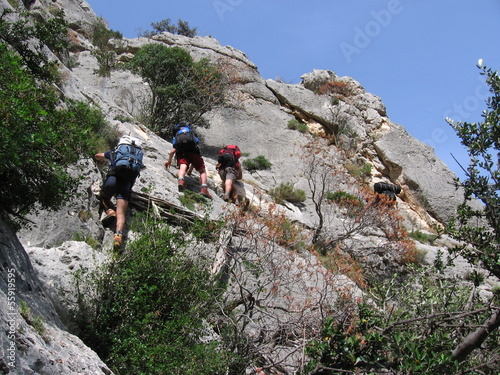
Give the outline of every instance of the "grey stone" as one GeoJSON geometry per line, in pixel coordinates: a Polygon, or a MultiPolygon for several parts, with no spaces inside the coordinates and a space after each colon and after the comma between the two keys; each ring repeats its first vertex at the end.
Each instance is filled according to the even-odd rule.
{"type": "MultiPolygon", "coordinates": [[[[214,109],[205,115],[210,129],[197,129],[214,199],[209,214],[212,219],[220,219],[235,209],[220,198],[221,188],[216,169],[218,149],[229,144],[237,144],[243,152],[242,161],[262,155],[273,164],[268,171],[245,172],[239,189],[251,202],[251,207],[264,217],[281,212],[290,222],[301,226],[305,233],[312,233],[317,225],[318,217],[306,175],[310,167],[304,157],[307,144],[327,134],[338,133],[337,147],[324,142],[325,162],[334,176],[328,186],[329,190],[356,193],[358,182],[348,174],[345,166],[352,163],[371,164],[372,172],[365,178],[364,187],[383,181],[400,184],[404,189],[396,201],[407,226],[430,229],[435,223],[443,223],[453,215],[462,194],[453,187],[453,174],[428,146],[411,137],[403,127],[390,121],[382,99],[368,92],[352,77],[340,77],[331,71],[315,70],[302,76],[302,83],[293,85],[261,78],[256,65],[243,52],[209,37],[187,37],[163,33],[152,38],[113,40],[118,60],[127,62],[139,48],[149,42],[185,48],[196,60],[206,58],[223,65],[232,78],[227,105],[214,109]],[[306,192],[307,200],[301,204],[273,205],[268,191],[282,183],[290,183],[306,192]],[[332,102],[332,96],[316,94],[320,87],[333,80],[350,83],[352,94],[332,102]],[[288,128],[288,121],[299,118],[311,131],[305,134],[288,128]]],[[[24,330],[14,338],[20,354],[15,362],[18,373],[111,374],[108,368],[79,339],[66,332],[66,302],[74,294],[73,273],[81,269],[92,269],[107,261],[113,231],[102,227],[97,196],[105,173],[91,160],[83,160],[70,170],[83,178],[78,193],[59,210],[29,215],[35,225],[18,233],[20,241],[0,222],[2,273],[11,268],[16,270],[16,297],[25,301],[34,314],[42,316],[47,328],[46,337],[37,332],[16,310],[14,316],[24,330]],[[82,240],[98,245],[94,250],[82,240]]],[[[202,255],[213,260],[213,269],[220,271],[232,261],[238,280],[227,274],[229,299],[238,297],[238,285],[245,284],[268,310],[256,310],[244,333],[258,341],[267,330],[277,335],[282,324],[295,327],[301,313],[306,313],[310,325],[316,329],[320,319],[315,309],[303,306],[325,303],[324,307],[334,309],[339,287],[355,295],[362,293],[346,276],[328,271],[312,253],[253,238],[232,235],[228,227],[224,244],[205,244],[202,255]],[[291,298],[304,309],[298,313],[286,308],[291,298]],[[247,268],[252,263],[259,266],[260,275],[247,268]],[[277,289],[265,296],[261,285],[277,289]]],[[[123,134],[130,134],[143,140],[145,147],[145,166],[134,187],[134,191],[146,193],[182,207],[182,193],[177,192],[177,169],[165,170],[164,164],[172,147],[169,141],[160,138],[140,123],[142,104],[150,95],[148,86],[140,77],[125,70],[113,70],[108,78],[95,75],[98,63],[91,51],[95,48],[86,36],[97,17],[84,0],[39,1],[32,6],[42,15],[48,5],[63,7],[78,43],[77,51],[72,55],[80,64],[72,69],[61,68],[66,78],[61,89],[65,97],[85,101],[100,107],[111,125],[123,134]]],[[[369,227],[344,239],[342,247],[376,277],[384,278],[405,270],[387,250],[387,241],[382,229],[369,227]]],[[[258,349],[270,363],[282,362],[282,367],[291,373],[297,370],[301,352],[293,348],[267,342],[258,349]]],[[[325,227],[330,238],[343,238],[350,223],[343,210],[330,205],[326,210],[325,227]]],[[[185,180],[191,190],[200,191],[199,176],[196,172],[185,180]]],[[[2,278],[0,301],[3,307],[8,306],[8,283],[2,278]]],[[[441,244],[435,246],[425,245],[428,262],[432,262],[437,251],[447,245],[441,244]]],[[[0,314],[3,332],[8,332],[8,314],[0,314]]],[[[199,205],[194,208],[195,213],[202,214],[206,206],[199,205]]],[[[11,7],[6,0],[0,0],[0,9],[11,7]]],[[[459,273],[469,272],[465,265],[458,264],[459,273]]],[[[3,351],[7,349],[8,341],[1,335],[3,351]]],[[[130,240],[140,234],[128,232],[130,240]]],[[[135,212],[132,207],[127,214],[129,219],[135,212]]],[[[310,234],[304,241],[310,244],[310,234]]]]}

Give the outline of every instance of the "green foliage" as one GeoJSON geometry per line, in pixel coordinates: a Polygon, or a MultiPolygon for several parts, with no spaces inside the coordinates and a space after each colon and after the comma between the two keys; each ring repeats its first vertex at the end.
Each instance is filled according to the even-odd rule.
{"type": "Polygon", "coordinates": [[[135,120],[131,117],[126,115],[120,114],[119,114],[114,117],[114,120],[117,120],[121,122],[128,122],[133,123],[134,121],[135,120]]]}
{"type": "Polygon", "coordinates": [[[93,237],[81,231],[78,231],[73,233],[73,235],[72,240],[77,241],[85,242],[86,243],[95,250],[100,249],[101,247],[101,242],[93,237]]]}
{"type": "Polygon", "coordinates": [[[207,198],[193,191],[189,190],[185,190],[183,194],[179,197],[180,202],[187,208],[193,211],[197,210],[196,209],[196,206],[202,205],[207,203],[207,198]]]}
{"type": "Polygon", "coordinates": [[[270,169],[272,165],[270,161],[268,161],[266,157],[262,155],[260,155],[252,159],[247,159],[243,161],[243,166],[246,170],[251,172],[253,171],[270,169]]]}
{"type": "Polygon", "coordinates": [[[109,48],[109,41],[112,39],[122,39],[123,35],[118,31],[113,30],[108,28],[103,19],[101,19],[93,24],[92,29],[92,44],[100,49],[105,49],[109,48]]]}
{"type": "Polygon", "coordinates": [[[28,324],[32,326],[39,335],[43,337],[45,341],[49,341],[49,339],[46,335],[46,330],[44,322],[42,317],[38,315],[34,316],[28,304],[23,300],[21,300],[19,308],[19,313],[28,324]]]}
{"type": "Polygon", "coordinates": [[[295,119],[293,119],[288,122],[288,129],[297,130],[302,133],[307,133],[309,129],[308,128],[307,124],[306,124],[295,119]]]}
{"type": "Polygon", "coordinates": [[[333,202],[337,204],[342,206],[347,205],[351,205],[353,204],[357,206],[362,205],[360,198],[352,194],[348,193],[344,191],[336,191],[334,192],[327,192],[325,196],[326,200],[330,202],[333,202]]]}
{"type": "MultiPolygon", "coordinates": [[[[471,289],[460,285],[459,281],[430,277],[428,270],[422,269],[415,272],[401,285],[394,278],[388,282],[376,282],[370,292],[370,303],[360,303],[357,313],[347,319],[330,318],[325,321],[321,335],[318,339],[309,343],[306,351],[312,360],[306,367],[306,374],[319,365],[333,373],[349,371],[376,373],[390,372],[400,374],[415,374],[419,373],[438,374],[454,374],[460,369],[474,368],[482,358],[476,357],[461,363],[452,359],[452,352],[457,343],[463,338],[465,327],[474,328],[477,321],[481,321],[487,314],[479,309],[469,314],[463,314],[464,309],[471,303],[470,297],[471,289]]],[[[495,351],[494,339],[484,345],[495,351]]],[[[495,364],[482,364],[487,374],[489,365],[493,369],[495,364]]],[[[475,309],[481,305],[475,300],[475,309]]]]}
{"type": "Polygon", "coordinates": [[[372,165],[369,163],[365,163],[361,164],[349,162],[346,165],[347,170],[349,174],[357,179],[362,181],[366,178],[370,177],[371,175],[372,165]]]}
{"type": "Polygon", "coordinates": [[[62,11],[54,17],[47,20],[43,19],[36,19],[31,23],[28,12],[19,13],[17,21],[13,22],[7,19],[9,11],[4,11],[0,17],[0,41],[8,45],[16,51],[28,71],[36,78],[51,82],[56,78],[57,64],[55,61],[49,61],[44,47],[48,47],[56,54],[60,54],[68,49],[69,43],[66,36],[67,28],[67,23],[64,19],[64,14],[62,11]]]}
{"type": "Polygon", "coordinates": [[[192,38],[197,35],[197,28],[191,28],[187,22],[180,19],[178,20],[177,25],[172,24],[170,17],[159,22],[151,23],[152,28],[153,27],[154,31],[145,31],[142,36],[151,38],[152,36],[157,35],[163,32],[168,32],[174,34],[186,36],[192,38]]]}
{"type": "Polygon", "coordinates": [[[213,221],[208,213],[202,218],[195,219],[193,225],[189,228],[189,232],[198,240],[206,242],[214,242],[218,239],[221,229],[224,227],[225,223],[224,221],[213,221]]]}
{"type": "Polygon", "coordinates": [[[424,243],[433,244],[436,239],[438,236],[436,235],[425,233],[421,231],[417,230],[412,230],[409,234],[410,237],[422,243],[424,243]]]}
{"type": "Polygon", "coordinates": [[[203,114],[209,111],[214,107],[223,103],[225,86],[223,76],[217,67],[205,58],[195,62],[187,51],[179,47],[169,47],[159,44],[149,44],[140,48],[128,65],[132,72],[139,74],[149,85],[152,95],[150,103],[150,115],[149,124],[155,132],[165,139],[170,140],[172,130],[175,124],[182,122],[208,127],[208,123],[202,118],[203,114]]]}
{"type": "Polygon", "coordinates": [[[54,13],[54,17],[41,21],[35,21],[36,37],[41,41],[53,52],[60,57],[62,53],[67,51],[69,47],[69,42],[67,37],[68,25],[67,21],[64,18],[65,15],[62,9],[54,13]]]}
{"type": "Polygon", "coordinates": [[[108,127],[101,112],[81,102],[68,101],[63,108],[52,86],[37,83],[29,71],[24,70],[21,58],[0,44],[0,117],[2,124],[0,128],[0,154],[3,161],[0,165],[0,212],[10,215],[10,223],[16,228],[26,223],[22,218],[26,213],[33,212],[36,203],[43,209],[54,209],[59,207],[76,188],[77,180],[71,177],[66,170],[67,166],[76,163],[82,155],[91,156],[97,143],[103,139],[103,135],[108,127]]]}
{"type": "Polygon", "coordinates": [[[112,39],[121,39],[122,35],[120,32],[109,29],[101,18],[100,20],[93,24],[92,33],[92,42],[97,48],[91,52],[93,56],[95,56],[98,62],[99,66],[96,72],[99,76],[110,76],[110,72],[116,66],[116,53],[113,47],[109,42],[112,39]]]}
{"type": "Polygon", "coordinates": [[[497,71],[494,71],[480,64],[481,74],[485,76],[492,96],[486,101],[487,109],[483,113],[483,121],[478,123],[459,122],[455,123],[450,119],[447,120],[460,138],[470,157],[470,163],[465,172],[465,181],[457,181],[457,185],[463,186],[464,192],[464,202],[458,207],[457,214],[448,227],[448,233],[458,240],[463,241],[464,245],[454,249],[454,252],[459,253],[472,263],[480,263],[484,268],[493,273],[496,277],[500,277],[500,169],[498,156],[500,152],[500,78],[497,71]],[[474,197],[482,203],[482,208],[472,208],[469,203],[474,197]]]}
{"type": "Polygon", "coordinates": [[[280,185],[274,188],[269,191],[270,196],[275,200],[275,202],[280,204],[284,201],[287,201],[291,203],[300,203],[305,201],[306,199],[305,191],[301,189],[295,189],[292,183],[281,183],[280,185]]]}
{"type": "Polygon", "coordinates": [[[215,334],[209,327],[217,311],[217,303],[221,290],[208,271],[209,261],[200,256],[195,257],[186,255],[186,246],[193,246],[184,239],[193,237],[178,230],[173,230],[163,222],[143,218],[132,223],[134,231],[141,234],[137,240],[128,244],[128,251],[118,261],[106,265],[94,275],[86,278],[91,283],[80,286],[79,304],[74,311],[80,337],[97,352],[116,373],[131,374],[225,374],[228,368],[237,365],[239,358],[228,351],[224,343],[209,338],[215,334]]]}

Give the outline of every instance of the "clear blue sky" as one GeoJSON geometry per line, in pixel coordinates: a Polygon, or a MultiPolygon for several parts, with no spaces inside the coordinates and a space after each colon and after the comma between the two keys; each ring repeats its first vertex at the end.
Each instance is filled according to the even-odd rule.
{"type": "Polygon", "coordinates": [[[328,69],[341,76],[352,76],[368,91],[380,97],[385,104],[390,120],[402,125],[415,137],[434,147],[438,156],[458,175],[462,174],[451,153],[466,167],[468,160],[464,150],[445,118],[475,122],[480,121],[488,92],[476,66],[478,59],[482,58],[486,65],[496,70],[500,69],[500,0],[490,0],[262,0],[87,0],[98,16],[104,18],[111,29],[120,31],[126,38],[135,38],[140,31],[152,30],[151,23],[170,18],[175,24],[179,18],[197,28],[198,36],[210,35],[224,45],[229,45],[246,53],[264,78],[279,79],[289,83],[300,83],[300,76],[315,69],[328,69]]]}

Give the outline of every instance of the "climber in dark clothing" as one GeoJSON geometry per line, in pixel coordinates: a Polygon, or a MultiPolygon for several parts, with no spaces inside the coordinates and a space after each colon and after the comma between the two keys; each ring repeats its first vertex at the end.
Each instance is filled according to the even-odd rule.
{"type": "Polygon", "coordinates": [[[142,168],[142,151],[140,141],[129,136],[125,136],[120,139],[116,150],[95,154],[95,160],[109,160],[110,166],[103,185],[101,193],[101,202],[106,212],[106,216],[103,220],[104,225],[116,220],[115,232],[114,236],[113,247],[116,251],[121,252],[123,240],[123,233],[125,226],[125,214],[131,197],[132,189],[139,173],[136,169],[127,168],[123,168],[123,159],[129,164],[129,160],[133,159],[137,169],[142,168]],[[114,196],[116,199],[116,208],[111,200],[114,196]]]}
{"type": "MultiPolygon", "coordinates": [[[[374,184],[374,189],[375,193],[380,194],[386,195],[391,201],[395,202],[396,200],[396,195],[401,193],[401,186],[395,184],[391,184],[382,182],[378,182],[374,184]]],[[[377,197],[374,203],[379,203],[381,198],[377,197]]]]}

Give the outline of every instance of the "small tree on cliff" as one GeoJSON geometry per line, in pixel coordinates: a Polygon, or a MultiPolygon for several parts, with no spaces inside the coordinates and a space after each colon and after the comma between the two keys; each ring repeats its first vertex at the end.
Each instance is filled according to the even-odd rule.
{"type": "Polygon", "coordinates": [[[208,127],[202,116],[216,106],[223,103],[225,87],[223,77],[221,73],[216,66],[206,59],[194,61],[187,51],[179,47],[169,47],[154,43],[141,47],[129,64],[131,71],[140,75],[149,85],[151,89],[150,113],[149,124],[162,138],[169,139],[173,126],[179,122],[186,122],[208,127]]]}
{"type": "Polygon", "coordinates": [[[56,52],[63,50],[65,44],[61,42],[66,33],[63,20],[59,18],[37,22],[35,27],[31,26],[29,20],[23,14],[14,24],[4,17],[5,13],[0,18],[0,154],[2,161],[0,165],[0,213],[15,230],[27,222],[24,215],[34,212],[37,207],[43,209],[57,209],[63,204],[77,186],[79,180],[68,173],[67,167],[77,162],[83,154],[90,157],[95,152],[96,144],[105,138],[105,134],[109,128],[101,112],[97,109],[92,109],[86,103],[67,100],[63,101],[54,83],[58,81],[58,76],[55,62],[49,60],[44,51],[47,46],[56,52]]]}
{"type": "Polygon", "coordinates": [[[159,34],[163,32],[167,32],[192,38],[197,35],[197,27],[193,28],[189,26],[188,22],[180,19],[178,19],[177,25],[173,24],[170,17],[159,22],[150,23],[154,30],[152,31],[147,31],[142,34],[142,36],[147,37],[151,37],[159,34]]]}
{"type": "MultiPolygon", "coordinates": [[[[464,193],[464,200],[457,210],[457,214],[448,227],[449,233],[455,238],[461,241],[462,245],[456,247],[452,251],[463,256],[473,264],[478,264],[496,277],[500,279],[500,171],[499,167],[500,157],[500,79],[498,72],[484,66],[480,59],[478,67],[484,75],[492,96],[486,100],[487,109],[482,113],[483,121],[478,123],[454,122],[450,119],[446,119],[458,134],[470,157],[470,163],[465,172],[465,177],[463,181],[456,180],[457,186],[462,186],[464,193]],[[478,199],[482,204],[481,208],[474,208],[470,205],[471,199],[478,199]]],[[[480,348],[490,333],[497,331],[500,326],[500,311],[497,306],[482,326],[470,334],[455,350],[453,354],[454,358],[461,360],[465,358],[475,349],[480,348]]]]}
{"type": "Polygon", "coordinates": [[[500,279],[500,171],[499,167],[500,149],[500,80],[498,73],[480,64],[481,74],[486,76],[486,81],[490,88],[492,95],[486,102],[488,109],[483,112],[483,121],[478,123],[454,122],[450,119],[446,119],[461,138],[461,142],[467,149],[471,162],[465,172],[465,179],[456,183],[464,188],[464,201],[458,208],[457,216],[450,225],[450,233],[465,244],[455,250],[473,263],[478,263],[500,279]],[[469,203],[473,198],[477,199],[483,204],[480,209],[471,208],[469,203]]]}

